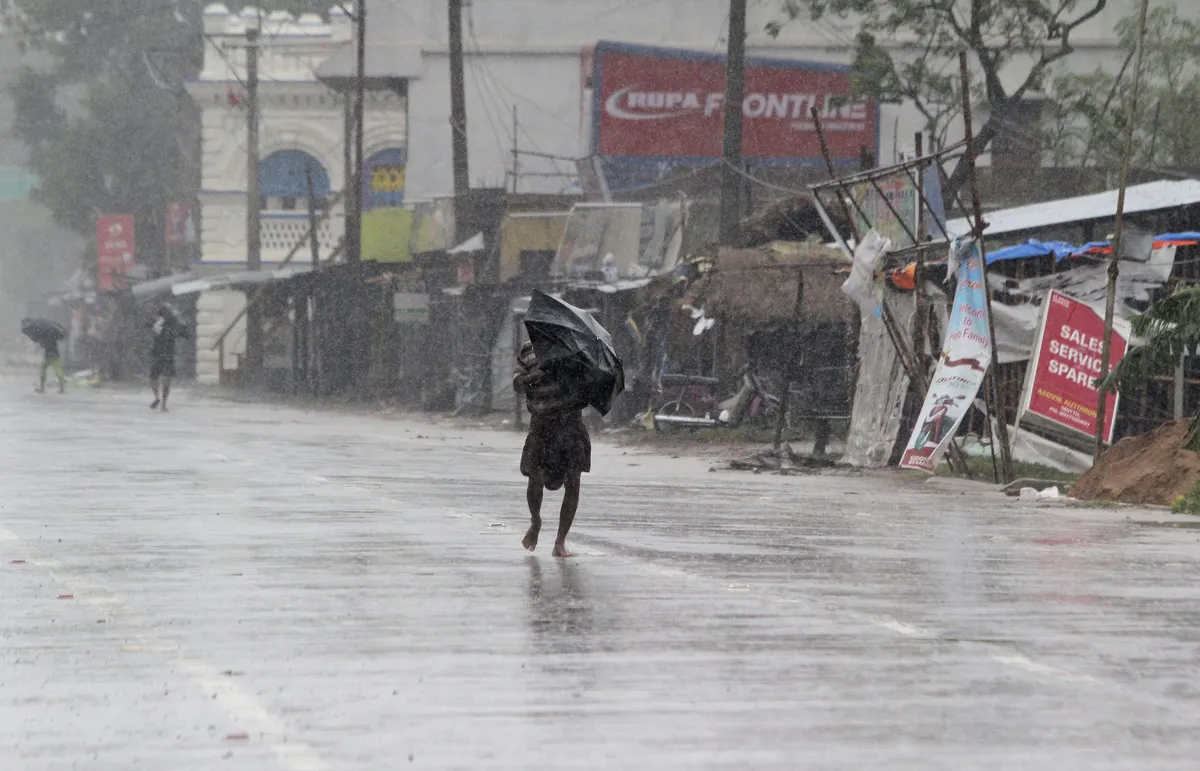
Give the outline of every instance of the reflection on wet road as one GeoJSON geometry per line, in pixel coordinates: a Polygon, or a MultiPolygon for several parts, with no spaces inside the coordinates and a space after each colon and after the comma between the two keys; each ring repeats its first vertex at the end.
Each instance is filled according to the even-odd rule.
{"type": "MultiPolygon", "coordinates": [[[[0,385],[0,769],[482,769],[1193,769],[1200,754],[1200,689],[1193,677],[1200,639],[1200,533],[1170,516],[1028,505],[961,487],[874,476],[776,477],[709,471],[707,462],[653,456],[598,444],[572,541],[579,558],[568,562],[523,552],[523,481],[517,473],[520,435],[214,400],[181,393],[171,415],[150,413],[141,394],[97,390],[38,398],[11,378],[0,385]]],[[[559,495],[547,496],[548,528],[552,529],[559,495]]]]}

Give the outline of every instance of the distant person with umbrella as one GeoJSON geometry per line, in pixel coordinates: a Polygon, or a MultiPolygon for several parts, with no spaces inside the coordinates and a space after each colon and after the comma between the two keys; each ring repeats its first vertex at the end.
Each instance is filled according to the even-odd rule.
{"type": "Polygon", "coordinates": [[[156,312],[151,325],[153,339],[150,355],[150,381],[154,399],[150,406],[152,410],[161,408],[162,413],[168,411],[167,402],[170,394],[171,380],[176,375],[175,360],[175,345],[178,338],[186,339],[189,335],[186,325],[175,309],[169,305],[163,305],[156,312]]]}
{"type": "Polygon", "coordinates": [[[38,393],[44,393],[48,368],[53,370],[59,382],[59,393],[65,393],[66,377],[58,343],[67,337],[66,329],[58,323],[42,318],[24,318],[22,322],[22,333],[43,348],[43,358],[40,369],[38,393]]]}
{"type": "Polygon", "coordinates": [[[582,473],[591,472],[591,443],[581,412],[588,405],[607,415],[613,399],[624,387],[623,367],[613,348],[610,335],[587,312],[536,290],[524,321],[530,340],[519,351],[512,385],[519,394],[524,394],[531,417],[520,465],[521,473],[528,478],[527,499],[532,521],[522,543],[529,552],[536,548],[542,524],[541,513],[543,491],[565,488],[558,531],[552,553],[556,557],[571,557],[565,542],[578,508],[582,473]]]}

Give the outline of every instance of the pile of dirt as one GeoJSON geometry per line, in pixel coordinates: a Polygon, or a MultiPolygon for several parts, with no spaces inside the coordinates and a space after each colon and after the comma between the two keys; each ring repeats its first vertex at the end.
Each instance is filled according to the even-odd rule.
{"type": "Polygon", "coordinates": [[[1070,492],[1073,497],[1084,500],[1104,500],[1138,504],[1170,505],[1178,496],[1188,493],[1200,480],[1200,454],[1182,448],[1188,429],[1188,420],[1166,424],[1150,433],[1121,440],[1108,451],[1095,466],[1082,476],[1070,492]]]}

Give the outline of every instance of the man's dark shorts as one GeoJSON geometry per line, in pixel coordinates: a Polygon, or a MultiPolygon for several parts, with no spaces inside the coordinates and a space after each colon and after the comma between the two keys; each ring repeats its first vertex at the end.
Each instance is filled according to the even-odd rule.
{"type": "Polygon", "coordinates": [[[534,470],[540,470],[543,474],[545,488],[552,491],[559,489],[571,474],[590,472],[591,452],[590,439],[580,411],[531,416],[529,432],[523,450],[520,467],[521,473],[528,478],[534,470]]]}
{"type": "Polygon", "coordinates": [[[153,357],[151,362],[150,373],[150,378],[153,380],[161,377],[172,378],[176,376],[175,362],[173,357],[169,358],[165,357],[153,357]]]}

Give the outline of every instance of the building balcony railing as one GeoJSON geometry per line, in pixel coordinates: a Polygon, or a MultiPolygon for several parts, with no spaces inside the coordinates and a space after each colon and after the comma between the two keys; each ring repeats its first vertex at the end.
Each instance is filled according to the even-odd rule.
{"type": "MultiPolygon", "coordinates": [[[[260,237],[264,262],[276,262],[285,258],[298,242],[305,238],[309,227],[307,212],[289,211],[276,212],[264,211],[261,215],[260,237]]],[[[320,222],[317,231],[317,238],[321,256],[324,260],[340,242],[344,233],[344,213],[337,211],[320,222]]],[[[306,264],[311,256],[307,242],[293,259],[306,264]]]]}

